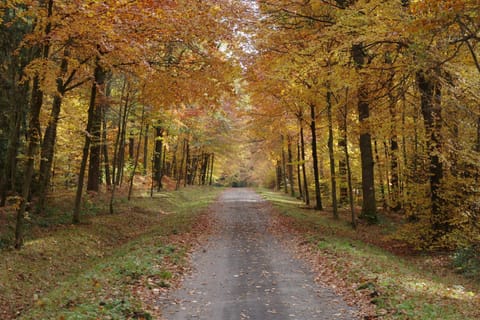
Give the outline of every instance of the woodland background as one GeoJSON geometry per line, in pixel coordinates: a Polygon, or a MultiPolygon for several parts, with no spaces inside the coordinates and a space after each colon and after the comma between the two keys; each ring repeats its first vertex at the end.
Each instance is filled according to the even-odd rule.
{"type": "Polygon", "coordinates": [[[335,217],[347,211],[351,224],[375,224],[395,216],[395,238],[418,250],[447,250],[458,263],[458,269],[474,274],[480,271],[479,253],[480,57],[480,1],[471,0],[382,1],[378,0],[214,1],[24,1],[2,0],[0,22],[0,246],[22,248],[37,217],[50,215],[57,199],[64,199],[72,207],[60,213],[78,224],[90,198],[101,197],[114,214],[117,194],[130,198],[134,192],[154,194],[166,186],[175,189],[188,185],[263,185],[285,191],[318,211],[326,209],[335,217]]]}

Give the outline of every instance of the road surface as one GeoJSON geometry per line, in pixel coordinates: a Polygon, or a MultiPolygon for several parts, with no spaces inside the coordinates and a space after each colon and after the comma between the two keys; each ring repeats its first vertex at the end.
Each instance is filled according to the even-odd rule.
{"type": "Polygon", "coordinates": [[[202,319],[207,320],[228,320],[255,319],[259,320],[280,319],[320,319],[331,320],[340,319],[345,320],[355,319],[355,309],[349,306],[330,289],[316,284],[313,276],[302,262],[295,259],[268,230],[270,222],[269,208],[261,197],[249,189],[230,189],[223,193],[214,209],[214,215],[218,222],[218,229],[205,245],[192,255],[193,273],[184,280],[181,288],[173,292],[164,311],[164,317],[169,320],[202,319]]]}

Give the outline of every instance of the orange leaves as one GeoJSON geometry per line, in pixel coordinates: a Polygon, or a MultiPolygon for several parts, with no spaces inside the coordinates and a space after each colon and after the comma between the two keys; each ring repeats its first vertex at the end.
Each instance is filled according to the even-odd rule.
{"type": "Polygon", "coordinates": [[[446,13],[459,12],[464,10],[469,3],[474,3],[470,0],[422,0],[420,1],[413,1],[413,2],[410,8],[411,12],[416,15],[419,14],[433,14],[433,15],[441,13],[445,14],[446,13]]]}

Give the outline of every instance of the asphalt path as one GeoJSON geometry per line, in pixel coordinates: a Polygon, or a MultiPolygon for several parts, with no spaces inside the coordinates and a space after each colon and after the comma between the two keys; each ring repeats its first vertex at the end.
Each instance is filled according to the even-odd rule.
{"type": "Polygon", "coordinates": [[[217,230],[203,247],[199,248],[192,256],[193,273],[184,280],[181,288],[173,292],[164,311],[164,317],[169,320],[186,319],[227,320],[255,319],[259,320],[280,319],[320,319],[331,320],[340,319],[345,320],[355,319],[355,309],[349,306],[329,288],[316,284],[313,275],[305,264],[297,259],[281,245],[281,241],[269,232],[270,220],[269,208],[261,197],[250,189],[228,189],[218,200],[213,213],[217,221],[217,230]]]}

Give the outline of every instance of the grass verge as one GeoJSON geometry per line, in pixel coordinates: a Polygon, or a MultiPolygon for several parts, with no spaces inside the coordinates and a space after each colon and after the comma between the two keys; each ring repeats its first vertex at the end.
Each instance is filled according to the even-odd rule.
{"type": "Polygon", "coordinates": [[[169,287],[182,270],[186,253],[190,244],[188,239],[177,240],[173,238],[186,238],[188,233],[220,192],[219,188],[193,187],[174,192],[163,192],[155,194],[153,198],[145,197],[136,197],[129,202],[123,201],[118,204],[118,214],[91,216],[80,226],[56,225],[50,229],[46,228],[34,238],[28,240],[22,251],[3,251],[0,272],[0,319],[151,319],[151,309],[146,311],[136,290],[145,287],[160,290],[169,287]]]}
{"type": "Polygon", "coordinates": [[[480,285],[471,281],[440,266],[436,266],[434,262],[428,264],[429,256],[400,256],[362,239],[377,238],[380,244],[382,238],[388,236],[392,229],[388,221],[383,221],[381,225],[375,228],[363,227],[356,231],[351,229],[348,222],[348,214],[342,215],[340,220],[334,220],[329,213],[300,208],[301,203],[285,195],[260,188],[258,191],[263,197],[271,202],[279,215],[281,225],[288,228],[304,239],[297,249],[308,255],[315,257],[316,269],[319,273],[320,281],[329,283],[336,286],[340,283],[353,296],[361,296],[374,307],[374,314],[364,318],[399,319],[440,319],[451,320],[480,318],[480,285]]]}

